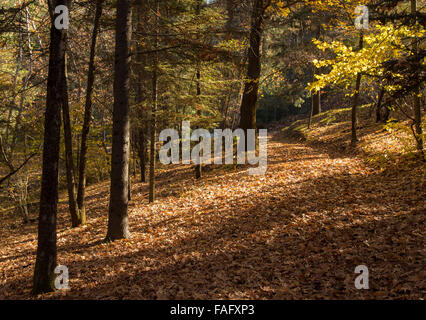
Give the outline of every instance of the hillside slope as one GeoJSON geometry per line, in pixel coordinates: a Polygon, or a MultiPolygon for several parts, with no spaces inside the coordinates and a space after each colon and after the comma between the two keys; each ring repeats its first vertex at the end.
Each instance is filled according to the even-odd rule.
{"type": "MultiPolygon", "coordinates": [[[[133,184],[130,217],[131,239],[107,244],[102,243],[106,233],[109,183],[105,182],[88,188],[88,225],[71,230],[66,203],[60,205],[58,229],[58,263],[66,265],[70,272],[70,289],[37,297],[45,299],[259,299],[412,299],[425,298],[425,223],[426,201],[424,185],[424,164],[412,157],[397,157],[398,163],[386,160],[386,165],[378,165],[379,151],[368,152],[370,146],[389,144],[394,149],[400,147],[384,132],[368,126],[362,129],[360,148],[353,150],[347,146],[348,128],[341,111],[331,111],[315,118],[312,131],[306,131],[302,120],[283,131],[270,134],[268,149],[268,170],[265,176],[248,176],[246,167],[212,167],[201,181],[194,180],[192,167],[186,166],[168,167],[158,174],[158,201],[154,204],[147,204],[148,185],[139,183],[133,184]],[[370,273],[370,290],[357,290],[354,286],[356,265],[367,265],[370,273]]],[[[36,225],[17,226],[11,218],[0,226],[0,299],[31,298],[30,292],[36,247],[36,225]]]]}

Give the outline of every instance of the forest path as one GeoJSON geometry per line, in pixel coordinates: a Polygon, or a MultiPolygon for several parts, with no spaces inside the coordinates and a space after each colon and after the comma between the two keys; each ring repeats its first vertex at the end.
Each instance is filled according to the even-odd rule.
{"type": "MultiPolygon", "coordinates": [[[[354,299],[377,298],[423,298],[425,293],[424,270],[425,265],[424,234],[426,204],[424,199],[423,178],[419,168],[409,168],[380,172],[367,167],[363,158],[315,147],[275,134],[268,139],[268,170],[264,176],[249,176],[247,166],[236,169],[213,166],[207,169],[202,180],[194,181],[192,167],[177,166],[160,173],[158,177],[158,201],[154,204],[147,204],[147,184],[134,184],[132,190],[133,197],[129,215],[132,238],[108,244],[101,244],[106,232],[109,183],[89,187],[88,206],[89,225],[70,230],[66,203],[61,204],[58,231],[58,262],[69,267],[71,290],[42,296],[48,298],[106,299],[110,298],[185,299],[282,299],[349,298],[354,299]],[[358,290],[354,288],[355,266],[365,264],[370,271],[370,290],[358,290]]],[[[0,277],[1,283],[0,298],[29,297],[36,246],[36,227],[31,226],[0,240],[0,277]]]]}

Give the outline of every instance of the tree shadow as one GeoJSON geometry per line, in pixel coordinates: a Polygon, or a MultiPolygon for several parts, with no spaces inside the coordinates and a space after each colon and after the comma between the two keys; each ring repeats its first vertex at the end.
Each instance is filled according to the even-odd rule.
{"type": "MultiPolygon", "coordinates": [[[[60,261],[69,267],[72,289],[63,296],[59,293],[42,298],[95,299],[279,299],[406,299],[423,298],[424,286],[420,276],[425,264],[423,251],[426,204],[424,194],[424,179],[421,175],[421,168],[414,167],[360,175],[345,173],[302,179],[293,182],[276,180],[267,175],[268,183],[263,185],[256,194],[234,196],[225,209],[219,209],[211,202],[206,202],[198,211],[204,214],[190,213],[195,219],[180,219],[175,217],[148,224],[133,223],[130,216],[131,232],[139,240],[128,253],[126,240],[102,246],[100,239],[86,244],[81,238],[94,235],[94,227],[102,228],[96,220],[106,216],[107,200],[100,204],[96,197],[90,200],[93,206],[92,225],[80,231],[82,237],[58,246],[59,253],[69,253],[60,261]],[[354,288],[355,266],[366,264],[370,272],[370,290],[359,291],[354,288]],[[157,242],[141,241],[145,239],[158,238],[157,242]]],[[[17,264],[14,270],[23,275],[2,281],[3,289],[17,298],[29,298],[31,262],[24,266],[17,264]]],[[[284,145],[276,145],[281,153],[288,152],[290,162],[311,153],[302,147],[287,151],[284,145]]],[[[212,172],[209,183],[217,186],[223,178],[212,172]]],[[[270,166],[277,166],[283,163],[273,160],[270,166]]],[[[244,179],[240,174],[232,182],[244,179]]],[[[20,255],[33,254],[32,249],[20,255]]],[[[188,178],[182,172],[179,179],[188,178]]],[[[170,185],[164,180],[162,188],[170,185]]],[[[66,224],[66,220],[60,220],[61,226],[66,224]]],[[[4,259],[15,260],[15,255],[4,259]]]]}
{"type": "MultiPolygon", "coordinates": [[[[420,176],[415,175],[401,179],[401,173],[358,175],[323,176],[291,186],[281,194],[272,197],[267,190],[280,188],[280,182],[266,186],[256,197],[240,197],[225,211],[212,211],[208,204],[202,209],[208,213],[196,222],[198,232],[191,232],[195,222],[166,220],[148,229],[140,225],[131,226],[131,233],[157,236],[167,225],[169,232],[183,233],[179,239],[171,243],[167,240],[172,234],[167,235],[154,247],[147,243],[139,243],[137,250],[126,253],[125,242],[115,242],[111,254],[96,254],[99,244],[80,246],[76,242],[59,247],[59,252],[71,251],[77,259],[62,262],[69,267],[72,289],[63,298],[106,299],[232,299],[236,298],[279,299],[392,299],[421,298],[424,294],[421,276],[424,265],[423,247],[426,206],[420,176]],[[370,290],[356,290],[354,286],[355,267],[362,264],[368,266],[370,273],[370,290]],[[81,260],[79,255],[90,252],[91,259],[81,260]],[[121,246],[123,254],[118,254],[116,249],[121,246]]],[[[11,290],[15,283],[6,281],[5,288],[11,290]]]]}

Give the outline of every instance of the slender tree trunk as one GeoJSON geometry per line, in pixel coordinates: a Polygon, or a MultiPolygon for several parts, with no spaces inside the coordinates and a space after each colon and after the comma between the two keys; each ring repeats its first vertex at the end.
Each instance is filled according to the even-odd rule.
{"type": "Polygon", "coordinates": [[[155,179],[156,151],[155,147],[156,137],[156,116],[158,99],[157,90],[157,71],[154,69],[152,77],[152,105],[151,109],[150,130],[151,135],[150,138],[150,155],[149,178],[149,202],[151,203],[155,201],[155,179]]]}
{"type": "Polygon", "coordinates": [[[134,131],[133,135],[132,152],[133,158],[132,162],[133,168],[132,167],[133,173],[133,178],[136,179],[137,175],[137,139],[137,135],[134,131]]]}
{"type": "Polygon", "coordinates": [[[314,101],[313,101],[314,99],[312,94],[311,101],[311,106],[309,116],[308,125],[308,129],[310,129],[312,122],[313,113],[314,105],[314,101]]]}
{"type": "Polygon", "coordinates": [[[227,32],[226,36],[228,41],[229,40],[232,39],[233,35],[233,22],[235,14],[235,5],[234,0],[226,0],[227,19],[225,27],[227,32]]]}
{"type": "Polygon", "coordinates": [[[75,171],[73,155],[72,142],[72,135],[69,108],[68,96],[66,62],[65,64],[65,71],[63,77],[64,88],[62,108],[63,122],[64,136],[65,148],[65,152],[66,172],[68,193],[69,207],[70,212],[71,216],[72,227],[76,227],[81,224],[80,213],[79,215],[76,199],[75,176],[75,171]]]}
{"type": "Polygon", "coordinates": [[[57,264],[56,232],[58,193],[58,175],[59,155],[60,129],[61,117],[60,119],[61,105],[64,100],[65,58],[67,35],[66,30],[57,30],[54,25],[54,20],[57,15],[54,12],[54,7],[61,5],[66,5],[70,8],[71,0],[56,0],[49,3],[49,9],[52,16],[50,36],[50,51],[45,118],[44,129],[44,137],[42,171],[39,220],[38,229],[38,243],[33,282],[33,293],[37,294],[54,290],[54,270],[57,264]]]}
{"type": "MultiPolygon", "coordinates": [[[[197,62],[197,67],[196,76],[197,80],[196,81],[196,87],[197,103],[201,102],[200,101],[201,91],[200,82],[201,78],[200,65],[198,61],[197,62]]],[[[195,170],[195,178],[197,179],[201,179],[202,175],[202,164],[200,161],[200,164],[196,164],[194,168],[195,170]]],[[[201,12],[201,8],[202,0],[198,0],[196,6],[196,14],[199,18],[201,12]]],[[[197,116],[200,118],[202,114],[200,108],[197,112],[197,116]]]]}
{"type": "Polygon", "coordinates": [[[261,63],[260,48],[263,32],[263,23],[265,7],[265,0],[254,0],[250,36],[250,45],[248,55],[248,67],[241,106],[239,127],[245,130],[250,129],[256,129],[256,107],[258,96],[259,81],[261,70],[261,63]]]}
{"type": "Polygon", "coordinates": [[[149,179],[149,202],[151,203],[155,201],[155,172],[156,152],[155,148],[156,134],[156,117],[158,96],[157,95],[157,71],[154,69],[152,83],[153,97],[151,113],[150,130],[151,135],[150,140],[150,156],[149,179]]]}
{"type": "Polygon", "coordinates": [[[85,104],[85,109],[83,127],[82,129],[79,162],[79,173],[77,197],[77,202],[80,213],[81,224],[85,224],[86,220],[85,204],[84,200],[85,196],[86,180],[86,168],[87,160],[88,140],[92,111],[92,101],[93,89],[95,78],[95,60],[97,39],[100,21],[102,14],[102,8],[103,0],[97,0],[96,5],[96,10],[94,19],[90,52],[88,75],[85,104]]]}
{"type": "MultiPolygon", "coordinates": [[[[152,76],[152,100],[150,128],[151,137],[150,138],[150,156],[149,195],[149,203],[155,202],[155,170],[156,152],[155,148],[156,136],[156,117],[158,98],[157,86],[158,82],[157,65],[158,67],[158,56],[156,52],[154,55],[154,66],[152,76]]],[[[158,48],[158,26],[159,4],[156,0],[155,25],[155,30],[156,34],[155,38],[154,49],[158,48]]]]}
{"type": "MultiPolygon", "coordinates": [[[[351,131],[351,144],[354,145],[356,144],[358,140],[357,133],[357,126],[358,122],[357,115],[358,102],[359,98],[359,93],[361,81],[361,73],[358,73],[357,75],[355,89],[354,97],[351,115],[352,124],[351,131]]],[[[363,34],[361,30],[359,38],[359,45],[358,49],[361,50],[363,46],[363,34]]]]}
{"type": "MultiPolygon", "coordinates": [[[[312,97],[312,114],[313,116],[317,115],[321,113],[321,92],[320,90],[316,92],[315,92],[312,97]]],[[[319,41],[321,38],[321,25],[320,21],[319,22],[318,20],[316,37],[319,41]]],[[[315,68],[314,69],[314,74],[319,71],[315,68]]]]}
{"type": "Polygon", "coordinates": [[[108,241],[130,237],[128,226],[128,196],[129,162],[130,144],[129,89],[129,76],[131,25],[131,0],[118,0],[117,5],[115,48],[114,96],[113,117],[113,134],[111,164],[111,181],[109,211],[108,228],[106,239],[108,241]]]}
{"type": "Polygon", "coordinates": [[[138,141],[139,139],[138,146],[138,154],[140,162],[141,180],[141,182],[147,182],[146,171],[146,166],[148,161],[147,152],[147,139],[146,141],[144,130],[140,127],[138,134],[138,141]]]}
{"type": "MultiPolygon", "coordinates": [[[[197,81],[197,96],[199,100],[199,98],[201,94],[201,89],[200,85],[201,73],[198,66],[197,75],[196,73],[197,81]]],[[[202,163],[195,165],[195,178],[197,179],[201,179],[202,175],[202,163]]],[[[201,115],[201,110],[198,110],[197,113],[200,118],[201,115]]]]}
{"type": "MultiPolygon", "coordinates": [[[[135,72],[136,76],[135,91],[135,104],[137,105],[138,115],[136,141],[137,149],[139,160],[141,176],[141,182],[147,182],[146,169],[148,161],[148,146],[147,142],[148,137],[147,130],[148,127],[146,121],[147,113],[143,106],[143,102],[147,99],[146,80],[148,78],[148,74],[145,70],[145,66],[147,65],[147,60],[146,55],[140,53],[145,49],[140,40],[141,39],[136,38],[135,72]]],[[[136,3],[136,14],[135,18],[136,24],[136,34],[139,35],[143,33],[143,22],[142,17],[146,17],[144,7],[144,1],[138,0],[136,3]]]]}
{"type": "MultiPolygon", "coordinates": [[[[130,155],[129,153],[128,173],[129,171],[128,176],[128,201],[131,201],[131,176],[130,171],[131,173],[131,166],[130,155]]],[[[130,154],[132,152],[129,151],[130,154]]],[[[130,145],[131,147],[131,142],[130,145]]]]}
{"type": "Polygon", "coordinates": [[[312,99],[312,111],[313,115],[317,115],[321,113],[321,94],[319,90],[318,92],[314,93],[312,99]]]}
{"type": "MultiPolygon", "coordinates": [[[[417,148],[422,154],[424,151],[423,131],[422,126],[422,107],[420,101],[420,89],[418,86],[414,91],[414,107],[415,125],[415,129],[417,137],[416,136],[417,144],[417,148]]],[[[417,0],[410,0],[411,6],[411,12],[413,15],[417,15],[417,0]]],[[[416,56],[418,53],[418,40],[416,37],[413,41],[413,51],[416,56]]],[[[417,23],[417,16],[414,21],[414,23],[417,23]]]]}
{"type": "Polygon", "coordinates": [[[380,90],[378,99],[376,109],[376,122],[380,122],[382,120],[381,117],[382,102],[385,91],[386,90],[382,87],[380,90]]]}

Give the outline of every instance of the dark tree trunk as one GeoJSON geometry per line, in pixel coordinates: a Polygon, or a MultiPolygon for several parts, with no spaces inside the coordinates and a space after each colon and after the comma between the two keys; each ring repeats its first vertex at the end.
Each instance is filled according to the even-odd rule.
{"type": "MultiPolygon", "coordinates": [[[[156,52],[154,55],[152,79],[152,104],[151,108],[150,131],[150,157],[149,180],[149,203],[155,202],[155,173],[156,151],[155,145],[156,137],[156,116],[158,100],[158,94],[157,90],[158,78],[157,70],[158,62],[158,56],[156,52]]],[[[154,49],[157,49],[158,45],[158,23],[159,7],[159,3],[160,2],[156,1],[155,24],[155,30],[156,34],[154,42],[154,49]]]]}
{"type": "Polygon", "coordinates": [[[149,202],[151,203],[155,201],[155,172],[156,152],[155,148],[156,134],[156,116],[158,99],[157,90],[157,71],[155,70],[156,66],[155,65],[152,77],[152,105],[151,109],[150,132],[151,133],[150,140],[150,154],[149,177],[149,202]]]}
{"type": "Polygon", "coordinates": [[[136,179],[137,175],[137,139],[137,134],[135,133],[133,133],[133,137],[132,150],[133,160],[132,162],[133,166],[132,171],[133,169],[133,178],[136,179]]]}
{"type": "Polygon", "coordinates": [[[239,127],[245,130],[250,129],[256,129],[256,107],[258,96],[259,81],[261,70],[261,62],[260,49],[263,32],[263,24],[265,8],[265,0],[254,0],[250,36],[250,45],[248,53],[248,68],[241,106],[239,127]]]}
{"type": "Polygon", "coordinates": [[[65,152],[66,173],[68,194],[69,208],[71,216],[72,227],[76,227],[80,225],[82,221],[78,209],[76,199],[75,169],[73,156],[72,139],[72,133],[70,117],[69,105],[68,96],[66,62],[65,65],[65,70],[63,82],[64,86],[63,101],[62,105],[63,125],[64,132],[65,152]]]}
{"type": "MultiPolygon", "coordinates": [[[[414,107],[415,127],[415,131],[417,144],[417,148],[424,156],[424,143],[423,139],[422,116],[422,107],[420,101],[420,90],[418,86],[414,91],[414,107]]],[[[417,0],[410,0],[411,13],[416,16],[417,16],[417,0]]],[[[413,50],[414,54],[418,55],[418,39],[414,37],[413,42],[413,50]]],[[[416,74],[416,78],[418,79],[418,74],[416,74]]]]}
{"type": "Polygon", "coordinates": [[[385,92],[385,89],[382,87],[380,90],[378,99],[376,109],[376,122],[380,122],[382,120],[381,117],[381,113],[383,97],[385,92]]]}
{"type": "Polygon", "coordinates": [[[144,131],[141,127],[138,133],[138,138],[139,142],[138,143],[138,154],[140,162],[141,180],[141,182],[147,182],[146,171],[146,166],[148,161],[147,152],[147,142],[144,131]]]}
{"type": "MultiPolygon", "coordinates": [[[[312,95],[312,117],[321,113],[321,91],[319,90],[312,95]]],[[[316,36],[317,40],[320,40],[321,38],[321,21],[318,21],[317,28],[316,36]]],[[[314,69],[314,74],[318,72],[317,68],[314,69]]]]}
{"type": "Polygon", "coordinates": [[[357,132],[357,126],[358,122],[357,115],[358,102],[359,98],[359,91],[361,79],[361,75],[362,74],[358,73],[356,81],[354,98],[353,103],[351,115],[351,142],[354,146],[358,141],[357,132]]]}
{"type": "Polygon", "coordinates": [[[129,55],[131,31],[131,0],[118,0],[117,6],[115,52],[114,93],[113,120],[113,134],[111,164],[111,181],[109,211],[108,230],[106,240],[111,241],[118,239],[127,238],[130,236],[128,228],[128,191],[130,144],[129,91],[129,69],[130,55],[129,55]]]}
{"type": "Polygon", "coordinates": [[[80,224],[85,224],[86,220],[85,203],[84,203],[86,183],[86,173],[87,155],[88,145],[87,145],[90,128],[91,117],[92,113],[92,101],[93,87],[95,79],[95,59],[97,38],[101,15],[102,17],[102,8],[103,0],[97,0],[92,35],[89,64],[87,85],[85,103],[85,109],[81,140],[79,163],[79,173],[77,197],[77,202],[80,213],[80,224]]]}
{"type": "MultiPolygon", "coordinates": [[[[202,163],[195,165],[195,178],[197,179],[201,179],[202,175],[202,163]]],[[[201,94],[201,89],[200,84],[201,74],[199,70],[197,70],[197,75],[196,73],[197,79],[197,97],[199,98],[201,94]]],[[[200,118],[201,115],[201,110],[198,110],[197,113],[200,118]]]]}
{"type": "MultiPolygon", "coordinates": [[[[196,76],[197,80],[196,81],[196,90],[197,100],[198,104],[200,102],[201,90],[200,82],[201,78],[200,66],[198,61],[196,76]]],[[[195,178],[197,179],[201,179],[202,175],[202,164],[200,161],[200,164],[196,164],[194,170],[195,168],[195,178]]],[[[198,0],[197,2],[196,9],[196,15],[199,16],[201,11],[201,5],[202,1],[198,0]]],[[[198,117],[200,118],[202,114],[200,108],[197,112],[198,117]]]]}
{"type": "MultiPolygon", "coordinates": [[[[136,76],[135,91],[135,103],[137,106],[138,111],[137,132],[136,142],[141,174],[141,182],[147,182],[146,169],[148,161],[148,150],[147,137],[148,139],[147,129],[146,112],[143,107],[143,102],[147,99],[146,80],[148,78],[148,74],[145,70],[145,66],[147,65],[147,60],[146,55],[138,53],[143,51],[145,48],[138,39],[136,39],[135,72],[136,76]]],[[[136,3],[136,14],[135,18],[136,24],[136,34],[139,35],[143,33],[143,22],[142,17],[145,17],[145,11],[143,7],[144,3],[142,0],[138,0],[136,3]]]]}
{"type": "Polygon", "coordinates": [[[312,122],[313,113],[314,105],[313,96],[312,94],[311,101],[311,107],[309,113],[308,128],[309,129],[310,129],[312,122]]]}
{"type": "MultiPolygon", "coordinates": [[[[129,155],[128,172],[128,201],[131,201],[131,173],[130,175],[131,169],[130,154],[129,155]]],[[[130,150],[129,153],[131,153],[130,150]]],[[[131,142],[130,145],[131,147],[131,142]]]]}
{"type": "Polygon", "coordinates": [[[50,50],[46,105],[44,129],[44,137],[40,205],[38,232],[38,243],[33,282],[33,294],[54,291],[54,270],[57,264],[56,232],[57,214],[58,190],[58,175],[60,132],[61,117],[60,119],[61,105],[64,101],[65,83],[64,85],[65,73],[65,54],[66,50],[67,34],[66,30],[59,30],[55,28],[54,23],[55,16],[54,8],[59,5],[66,5],[70,8],[71,0],[57,0],[49,3],[49,8],[52,18],[50,36],[50,50]]]}
{"type": "Polygon", "coordinates": [[[312,97],[312,112],[313,116],[321,113],[321,94],[319,90],[318,92],[314,93],[312,97]]]}
{"type": "MultiPolygon", "coordinates": [[[[361,73],[358,73],[357,75],[355,89],[354,97],[351,115],[351,144],[354,145],[356,144],[358,140],[357,133],[357,126],[358,122],[357,115],[358,102],[359,98],[359,93],[361,81],[361,73]]],[[[359,39],[359,44],[358,49],[361,50],[363,46],[363,34],[361,31],[359,39]]]]}
{"type": "Polygon", "coordinates": [[[228,41],[230,39],[231,39],[233,35],[233,24],[235,13],[235,5],[234,0],[226,0],[227,20],[225,27],[227,32],[226,36],[228,41]]]}

